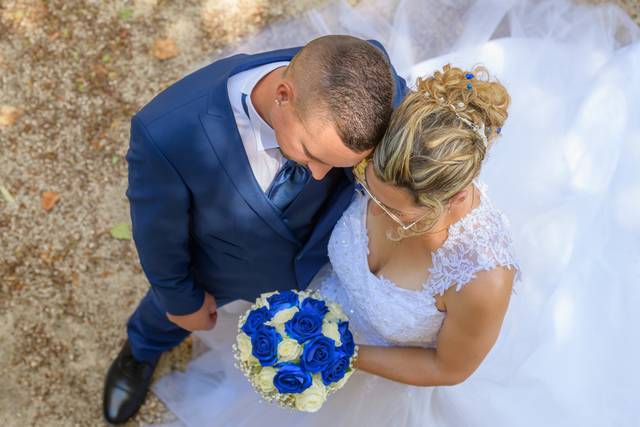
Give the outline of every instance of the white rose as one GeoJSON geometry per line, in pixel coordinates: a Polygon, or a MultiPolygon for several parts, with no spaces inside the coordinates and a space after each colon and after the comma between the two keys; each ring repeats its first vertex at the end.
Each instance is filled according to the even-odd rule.
{"type": "Polygon", "coordinates": [[[273,381],[277,371],[272,367],[263,367],[257,375],[255,379],[258,386],[262,392],[267,393],[275,390],[275,387],[273,381]]]}
{"type": "Polygon", "coordinates": [[[270,326],[274,326],[276,330],[283,338],[287,336],[287,334],[285,330],[285,327],[283,323],[279,323],[277,324],[270,324],[270,326]]]}
{"type": "Polygon", "coordinates": [[[241,360],[247,362],[258,363],[258,360],[252,354],[252,346],[251,339],[248,335],[241,331],[237,338],[237,347],[239,351],[239,356],[241,360]]]}
{"type": "Polygon", "coordinates": [[[345,374],[338,382],[334,383],[335,388],[336,390],[342,388],[348,380],[350,376],[354,373],[355,369],[354,371],[353,369],[349,371],[345,373],[345,374]]]}
{"type": "Polygon", "coordinates": [[[301,393],[296,395],[295,405],[298,410],[306,412],[315,412],[320,409],[320,408],[326,400],[327,396],[327,391],[318,374],[314,375],[312,385],[301,393]]]}
{"type": "Polygon", "coordinates": [[[348,318],[343,311],[340,305],[334,302],[328,302],[327,305],[330,311],[326,315],[324,319],[338,322],[343,321],[347,321],[348,318]]]}
{"type": "Polygon", "coordinates": [[[285,323],[291,319],[299,309],[296,307],[289,307],[291,308],[284,309],[277,312],[271,320],[266,323],[269,325],[275,327],[277,332],[283,337],[287,336],[285,329],[285,323]]]}
{"type": "Polygon", "coordinates": [[[269,292],[261,294],[257,299],[255,303],[258,309],[264,306],[267,306],[268,304],[267,298],[279,292],[280,291],[271,291],[273,292],[269,292]]]}
{"type": "Polygon", "coordinates": [[[334,340],[336,346],[338,347],[342,345],[339,330],[337,324],[332,322],[324,321],[322,327],[322,331],[323,335],[333,340],[334,340]]]}
{"type": "Polygon", "coordinates": [[[281,361],[292,361],[298,358],[302,352],[302,346],[295,340],[288,338],[284,338],[278,345],[278,356],[281,361]]]}
{"type": "Polygon", "coordinates": [[[283,309],[279,311],[275,314],[271,320],[271,324],[275,326],[282,325],[291,319],[295,314],[295,313],[299,311],[298,307],[288,307],[290,308],[283,309]]]}

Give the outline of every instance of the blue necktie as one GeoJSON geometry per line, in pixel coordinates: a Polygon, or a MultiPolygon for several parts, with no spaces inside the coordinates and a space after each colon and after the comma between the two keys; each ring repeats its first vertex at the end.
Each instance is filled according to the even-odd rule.
{"type": "MultiPolygon", "coordinates": [[[[309,170],[304,166],[299,164],[292,160],[287,160],[278,172],[266,192],[267,196],[274,205],[283,213],[301,191],[309,180],[310,174],[309,170]]],[[[246,100],[247,94],[242,93],[241,102],[247,116],[250,119],[246,100]]]]}

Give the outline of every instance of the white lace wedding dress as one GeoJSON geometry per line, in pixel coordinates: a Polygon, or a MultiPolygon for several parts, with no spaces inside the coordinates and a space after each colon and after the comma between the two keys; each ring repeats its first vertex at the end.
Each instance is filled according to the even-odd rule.
{"type": "Polygon", "coordinates": [[[502,136],[490,152],[478,184],[482,191],[481,204],[453,228],[444,246],[434,253],[430,278],[422,291],[406,291],[367,271],[363,217],[366,198],[358,194],[331,235],[330,254],[334,268],[322,271],[312,285],[347,308],[358,344],[434,346],[437,333],[446,315],[435,308],[432,296],[454,282],[462,287],[477,270],[503,265],[521,266],[523,280],[517,283],[498,340],[476,372],[462,384],[450,387],[413,387],[357,371],[343,389],[337,393],[315,414],[295,413],[257,400],[257,395],[233,364],[230,347],[236,333],[237,317],[250,304],[240,300],[222,308],[216,329],[195,335],[195,352],[186,372],[174,372],[159,379],[152,388],[176,416],[175,426],[445,426],[449,427],[640,426],[637,392],[640,382],[637,366],[640,353],[640,212],[640,31],[630,18],[616,7],[579,5],[565,0],[366,0],[354,7],[336,2],[287,22],[272,25],[256,36],[222,54],[238,51],[250,52],[300,44],[325,33],[346,33],[383,42],[396,69],[411,82],[448,62],[466,68],[482,62],[508,88],[513,100],[502,136]],[[489,199],[510,219],[511,245],[503,220],[489,199]]]}
{"type": "MultiPolygon", "coordinates": [[[[421,290],[409,290],[397,286],[386,278],[374,275],[368,268],[368,239],[366,227],[366,216],[368,197],[358,192],[332,232],[329,244],[330,264],[317,275],[309,288],[318,290],[323,296],[340,304],[349,317],[355,343],[385,346],[407,346],[436,347],[437,335],[447,315],[435,306],[434,294],[442,294],[452,285],[458,290],[469,283],[479,271],[490,270],[498,266],[517,267],[506,218],[491,204],[485,185],[475,181],[481,195],[477,206],[449,228],[449,235],[443,245],[433,253],[429,277],[421,290]]],[[[438,422],[436,414],[429,412],[429,401],[433,388],[411,386],[397,383],[359,371],[354,374],[346,386],[334,395],[316,414],[304,414],[261,402],[238,370],[233,368],[230,349],[237,329],[237,313],[248,308],[249,302],[236,302],[232,311],[227,306],[222,310],[216,330],[200,336],[209,348],[193,362],[186,374],[176,373],[160,379],[153,389],[188,426],[232,426],[293,425],[316,426],[336,425],[403,426],[423,426],[428,421],[438,422]]]]}
{"type": "Polygon", "coordinates": [[[432,266],[429,270],[429,278],[421,290],[411,290],[399,287],[386,278],[376,276],[369,270],[367,257],[369,253],[367,232],[365,224],[368,197],[358,194],[337,224],[332,233],[329,245],[330,269],[327,277],[318,276],[311,287],[320,282],[319,290],[322,295],[341,304],[350,318],[350,323],[356,343],[386,346],[417,346],[435,348],[437,335],[447,314],[438,310],[433,295],[442,294],[455,283],[457,291],[471,281],[477,272],[501,266],[513,267],[517,265],[504,216],[491,205],[484,185],[477,183],[481,195],[480,204],[459,221],[450,227],[448,237],[442,246],[432,254],[432,266]]]}

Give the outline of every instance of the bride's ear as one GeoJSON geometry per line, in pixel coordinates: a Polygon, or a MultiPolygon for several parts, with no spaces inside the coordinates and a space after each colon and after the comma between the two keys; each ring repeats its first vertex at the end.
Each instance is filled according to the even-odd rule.
{"type": "Polygon", "coordinates": [[[470,193],[470,189],[466,188],[462,190],[461,190],[453,196],[450,200],[451,205],[454,206],[459,204],[463,202],[467,197],[470,193]]]}

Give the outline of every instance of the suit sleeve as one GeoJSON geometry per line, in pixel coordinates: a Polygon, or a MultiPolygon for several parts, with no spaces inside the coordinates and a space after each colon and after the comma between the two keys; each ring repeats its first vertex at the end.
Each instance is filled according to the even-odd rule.
{"type": "Polygon", "coordinates": [[[204,299],[204,290],[196,286],[191,269],[189,233],[190,209],[190,192],[176,169],[154,143],[147,130],[135,115],[131,123],[131,138],[127,158],[129,173],[127,195],[130,203],[133,237],[140,259],[142,268],[164,311],[174,315],[192,314],[202,306],[204,299]]]}

